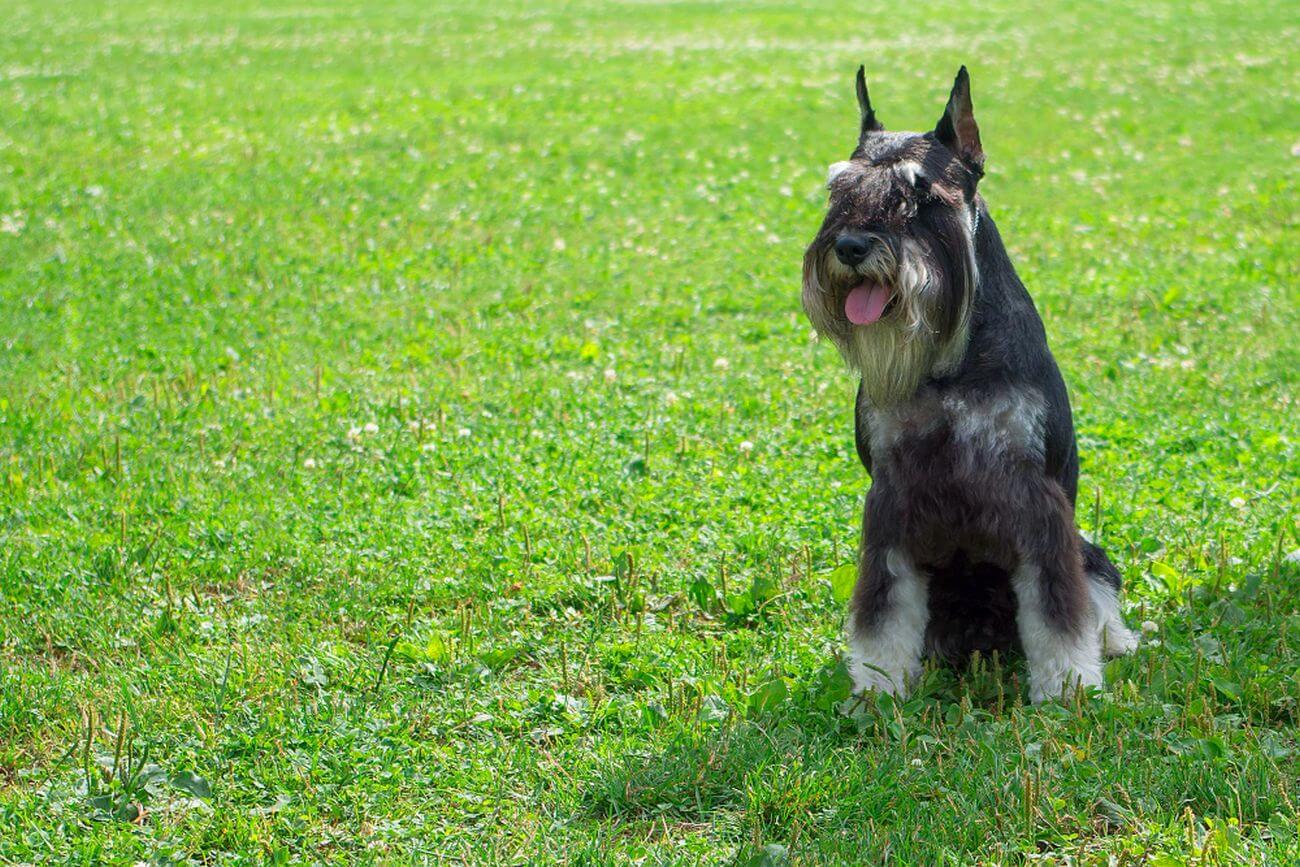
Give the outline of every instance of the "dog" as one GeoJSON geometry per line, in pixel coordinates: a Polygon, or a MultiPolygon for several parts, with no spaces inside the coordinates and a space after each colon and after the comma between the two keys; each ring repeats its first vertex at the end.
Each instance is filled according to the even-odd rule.
{"type": "Polygon", "coordinates": [[[1020,649],[1027,662],[1030,700],[1037,703],[1103,685],[1102,655],[1124,655],[1138,643],[1120,616],[1120,574],[1101,548],[1081,536],[1073,520],[1079,463],[1066,387],[1047,342],[1044,325],[1012,264],[978,187],[986,164],[971,99],[969,74],[962,66],[936,128],[924,134],[885,131],[871,105],[863,68],[855,80],[861,119],[857,146],[849,159],[830,165],[828,214],[803,259],[802,305],[817,332],[832,342],[860,379],[855,406],[856,450],[872,481],[865,503],[858,571],[846,627],[848,668],[857,694],[874,689],[902,696],[920,674],[925,656],[960,666],[973,655],[1020,649]]]}

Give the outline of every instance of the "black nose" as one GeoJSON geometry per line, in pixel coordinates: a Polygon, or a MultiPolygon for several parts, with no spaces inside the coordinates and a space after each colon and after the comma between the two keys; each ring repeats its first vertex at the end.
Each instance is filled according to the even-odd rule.
{"type": "Polygon", "coordinates": [[[837,238],[834,245],[835,253],[840,262],[847,266],[852,267],[857,265],[867,258],[872,246],[872,239],[866,235],[854,233],[844,233],[837,238]]]}

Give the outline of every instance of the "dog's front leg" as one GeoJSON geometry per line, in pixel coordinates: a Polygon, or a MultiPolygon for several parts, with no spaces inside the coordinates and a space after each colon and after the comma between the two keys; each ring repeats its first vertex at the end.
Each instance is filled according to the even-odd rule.
{"type": "Polygon", "coordinates": [[[1031,485],[1016,523],[1019,528],[1019,564],[1012,575],[1012,587],[1017,600],[1017,629],[1028,664],[1030,699],[1035,703],[1058,697],[1068,697],[1081,688],[1103,686],[1101,652],[1095,612],[1081,558],[1078,535],[1073,522],[1073,512],[1063,492],[1052,481],[1031,485]]]}
{"type": "Polygon", "coordinates": [[[873,544],[869,527],[865,534],[857,584],[847,625],[848,652],[846,660],[856,694],[876,690],[902,696],[921,672],[925,631],[929,616],[927,581],[908,556],[897,548],[873,544]]]}

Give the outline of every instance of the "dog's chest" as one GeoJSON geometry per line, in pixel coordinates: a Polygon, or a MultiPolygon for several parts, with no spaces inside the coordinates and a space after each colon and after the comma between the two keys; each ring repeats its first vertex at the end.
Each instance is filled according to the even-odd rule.
{"type": "Polygon", "coordinates": [[[940,486],[992,468],[1004,472],[1009,462],[1031,461],[1041,465],[1044,449],[1044,400],[1037,390],[1025,387],[1008,387],[992,393],[976,393],[953,389],[927,389],[905,403],[884,409],[863,408],[873,465],[906,485],[940,486]]]}

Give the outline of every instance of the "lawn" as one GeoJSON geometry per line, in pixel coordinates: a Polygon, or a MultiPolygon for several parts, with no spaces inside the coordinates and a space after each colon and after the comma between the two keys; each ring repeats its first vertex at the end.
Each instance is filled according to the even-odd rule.
{"type": "Polygon", "coordinates": [[[642,862],[1281,864],[1300,860],[1300,463],[1296,6],[1217,0],[1149,4],[917,3],[898,10],[832,3],[574,3],[84,2],[5,0],[0,31],[0,862],[642,862]],[[931,670],[910,700],[850,702],[838,654],[845,607],[835,571],[853,560],[866,478],[851,444],[853,382],[829,345],[814,342],[798,304],[800,255],[822,217],[826,164],[847,157],[857,134],[851,75],[864,62],[886,127],[930,129],[959,64],[968,64],[989,165],[982,189],[1041,312],[1073,398],[1083,464],[1078,522],[1121,566],[1131,625],[1148,624],[1141,649],[1109,665],[1106,693],[1063,706],[1027,707],[1022,663],[993,660],[963,678],[931,670]]]}

